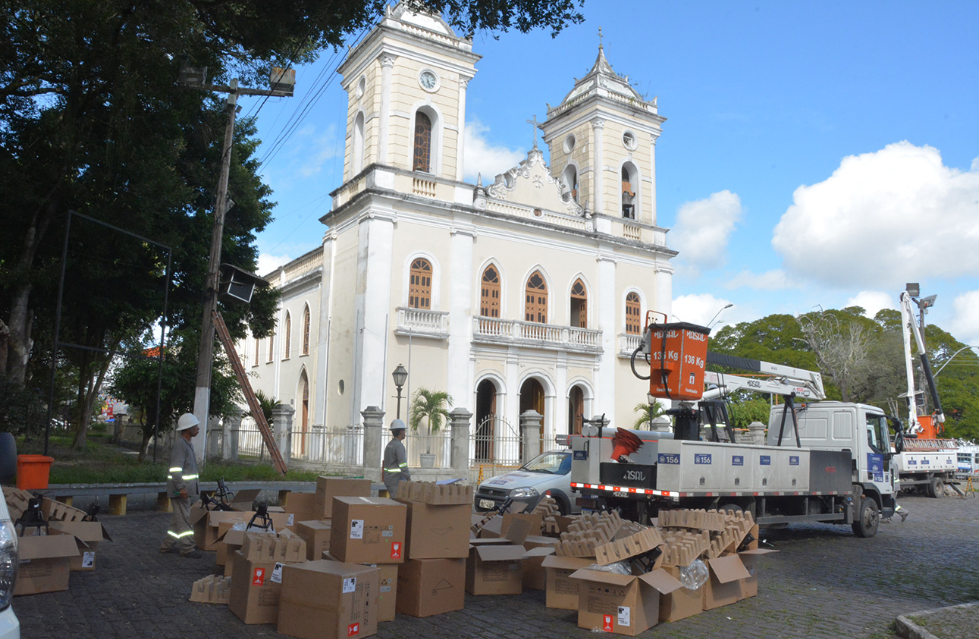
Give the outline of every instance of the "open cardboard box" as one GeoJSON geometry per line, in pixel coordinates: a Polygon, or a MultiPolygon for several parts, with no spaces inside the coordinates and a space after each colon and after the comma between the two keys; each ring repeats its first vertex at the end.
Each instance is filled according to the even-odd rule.
{"type": "Polygon", "coordinates": [[[112,541],[101,522],[71,521],[50,521],[49,528],[75,537],[79,552],[78,556],[72,558],[70,570],[75,571],[95,570],[97,545],[104,540],[112,541]]]}
{"type": "Polygon", "coordinates": [[[73,559],[79,556],[78,546],[74,535],[61,533],[54,530],[48,535],[22,537],[18,538],[18,547],[19,567],[13,595],[25,595],[68,590],[69,582],[70,565],[73,559]]]}
{"type": "Polygon", "coordinates": [[[473,595],[492,595],[521,594],[523,585],[522,562],[525,550],[521,545],[506,544],[471,545],[469,559],[466,564],[466,592],[473,595]]]}
{"type": "Polygon", "coordinates": [[[731,554],[706,561],[710,575],[703,587],[703,610],[709,610],[734,603],[743,598],[742,591],[742,582],[751,576],[738,554],[731,554]]]}
{"type": "Polygon", "coordinates": [[[571,575],[580,569],[586,568],[594,563],[594,558],[562,557],[550,555],[544,558],[542,563],[546,576],[545,601],[546,607],[551,608],[569,610],[578,610],[579,604],[578,595],[580,583],[578,579],[572,579],[571,575]]]}
{"type": "MultiPolygon", "coordinates": [[[[200,549],[208,551],[216,550],[219,538],[219,527],[222,522],[232,521],[236,523],[243,523],[247,526],[255,512],[251,511],[231,511],[207,510],[200,506],[195,506],[191,510],[190,522],[193,528],[195,544],[200,549]]],[[[276,531],[280,531],[286,529],[287,514],[283,512],[277,512],[270,509],[268,514],[276,531]]]]}
{"type": "Polygon", "coordinates": [[[607,632],[629,636],[635,636],[658,623],[660,611],[660,597],[682,587],[681,583],[664,570],[660,569],[637,576],[598,571],[582,568],[573,573],[570,578],[580,580],[579,589],[578,626],[598,632],[607,632]]]}

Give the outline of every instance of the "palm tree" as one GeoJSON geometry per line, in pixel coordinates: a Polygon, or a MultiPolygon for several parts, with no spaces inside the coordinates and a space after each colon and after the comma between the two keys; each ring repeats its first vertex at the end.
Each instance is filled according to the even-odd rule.
{"type": "MultiPolygon", "coordinates": [[[[451,405],[453,401],[452,397],[445,391],[431,391],[421,387],[415,392],[410,409],[410,427],[413,431],[417,431],[423,419],[427,422],[428,437],[439,432],[443,423],[443,419],[448,420],[449,416],[447,405],[451,405]]],[[[431,445],[429,439],[426,454],[430,454],[431,445]]]]}
{"type": "Polygon", "coordinates": [[[665,409],[660,402],[655,402],[651,404],[645,403],[638,403],[634,408],[634,412],[640,414],[633,425],[633,430],[648,430],[652,429],[652,425],[654,420],[665,413],[665,409]]]}
{"type": "MultiPolygon", "coordinates": [[[[273,409],[280,403],[275,398],[265,395],[263,391],[259,390],[254,392],[262,411],[268,425],[272,428],[273,422],[273,409]]],[[[249,410],[246,416],[254,417],[249,410]]]]}

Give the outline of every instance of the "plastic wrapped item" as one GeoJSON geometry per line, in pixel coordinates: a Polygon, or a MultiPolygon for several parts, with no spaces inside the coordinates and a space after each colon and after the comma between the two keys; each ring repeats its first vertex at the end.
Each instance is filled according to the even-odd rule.
{"type": "Polygon", "coordinates": [[[684,587],[691,590],[696,590],[705,584],[709,576],[708,569],[705,563],[701,560],[697,559],[689,565],[679,569],[680,575],[680,581],[684,587]]]}
{"type": "Polygon", "coordinates": [[[628,561],[619,561],[621,562],[616,562],[606,565],[593,564],[588,566],[587,569],[597,571],[614,573],[624,575],[633,575],[628,561]]]}

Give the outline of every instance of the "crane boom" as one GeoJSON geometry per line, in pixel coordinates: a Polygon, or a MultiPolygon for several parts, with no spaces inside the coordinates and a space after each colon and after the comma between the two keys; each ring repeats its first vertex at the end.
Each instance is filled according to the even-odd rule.
{"type": "Polygon", "coordinates": [[[914,336],[919,360],[935,409],[934,421],[941,425],[945,420],[944,415],[922,336],[915,320],[913,311],[911,307],[911,295],[906,291],[900,294],[900,306],[902,321],[905,360],[908,389],[907,393],[909,417],[908,431],[914,435],[924,430],[919,423],[916,407],[916,392],[912,359],[912,347],[910,335],[914,336]]]}
{"type": "Polygon", "coordinates": [[[715,372],[705,372],[705,384],[717,386],[704,392],[704,399],[711,399],[736,390],[747,390],[755,392],[803,397],[815,400],[825,399],[825,393],[820,373],[799,368],[751,359],[710,352],[708,352],[707,363],[756,372],[773,376],[768,378],[751,378],[715,372]]]}

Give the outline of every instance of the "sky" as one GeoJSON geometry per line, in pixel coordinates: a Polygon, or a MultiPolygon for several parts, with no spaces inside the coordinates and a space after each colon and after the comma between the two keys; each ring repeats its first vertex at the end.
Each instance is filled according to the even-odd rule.
{"type": "MultiPolygon", "coordinates": [[[[895,308],[907,282],[920,282],[921,294],[938,296],[925,321],[941,326],[968,345],[979,343],[979,2],[812,2],[684,2],[588,0],[582,10],[586,21],[552,38],[548,32],[476,34],[472,48],[483,57],[468,88],[465,173],[472,183],[478,171],[487,180],[516,164],[533,144],[532,116],[544,120],[548,104],[557,105],[594,63],[602,30],[605,53],[613,68],[649,99],[658,97],[659,114],[667,118],[657,148],[657,224],[668,229],[667,245],[675,250],[674,319],[706,324],[727,304],[714,326],[753,320],[775,313],[801,314],[820,308],[864,307],[872,317],[880,308],[895,308]]],[[[275,221],[258,237],[262,273],[319,246],[325,227],[318,221],[331,207],[329,192],[341,185],[347,97],[333,71],[341,58],[328,51],[316,64],[298,68],[296,97],[265,101],[257,115],[263,178],[274,189],[275,221]]],[[[254,115],[261,99],[250,98],[241,115],[254,115]]]]}

